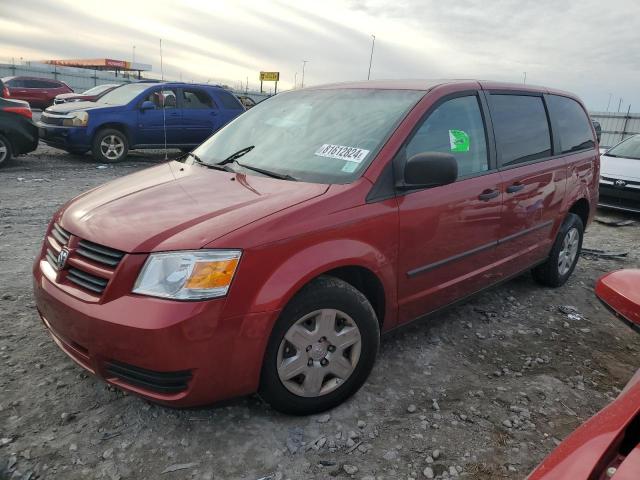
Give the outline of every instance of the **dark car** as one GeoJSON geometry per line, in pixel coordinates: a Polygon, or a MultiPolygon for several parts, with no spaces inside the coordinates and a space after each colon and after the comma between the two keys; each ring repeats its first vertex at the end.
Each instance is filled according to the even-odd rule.
{"type": "MultiPolygon", "coordinates": [[[[595,134],[583,104],[570,93],[522,85],[469,81],[413,81],[343,83],[285,92],[260,103],[210,137],[183,162],[168,162],[104,184],[68,202],[53,217],[33,269],[37,310],[56,343],[80,365],[118,387],[167,405],[196,406],[258,391],[278,410],[299,414],[317,412],[338,405],[361,387],[375,363],[381,334],[531,269],[540,284],[558,288],[568,280],[579,260],[584,230],[594,215],[597,198],[599,159],[595,134]]],[[[177,91],[193,87],[167,84],[157,88],[177,91]]]]}
{"type": "Polygon", "coordinates": [[[29,106],[26,102],[0,98],[0,166],[7,163],[11,158],[17,155],[31,152],[37,147],[38,141],[38,132],[37,128],[32,121],[32,112],[29,106]]]}
{"type": "Polygon", "coordinates": [[[73,93],[73,91],[68,85],[63,82],[46,78],[19,76],[5,77],[2,79],[7,93],[4,97],[28,102],[32,108],[45,108],[53,104],[54,98],[58,95],[66,93],[73,93]]]}
{"type": "Polygon", "coordinates": [[[120,86],[120,84],[105,84],[96,86],[81,93],[66,93],[55,96],[54,104],[66,103],[71,102],[88,101],[93,102],[98,100],[103,95],[120,86]]]}
{"type": "Polygon", "coordinates": [[[189,151],[244,111],[243,106],[233,94],[218,86],[167,82],[154,83],[140,82],[121,86],[104,95],[96,102],[75,102],[56,105],[45,110],[38,124],[42,141],[48,145],[75,153],[82,153],[92,150],[95,159],[105,163],[122,161],[131,149],[177,148],[189,151]]]}

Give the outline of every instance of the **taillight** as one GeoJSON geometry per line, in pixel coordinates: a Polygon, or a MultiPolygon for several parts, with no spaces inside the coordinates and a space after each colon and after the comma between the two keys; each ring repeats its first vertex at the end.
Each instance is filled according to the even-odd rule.
{"type": "Polygon", "coordinates": [[[2,91],[2,95],[1,96],[5,98],[9,98],[10,97],[10,93],[9,89],[5,86],[2,91]]]}
{"type": "Polygon", "coordinates": [[[26,117],[24,118],[32,119],[32,112],[30,108],[31,107],[24,107],[20,106],[22,107],[5,107],[1,108],[2,111],[7,112],[14,113],[26,117]]]}

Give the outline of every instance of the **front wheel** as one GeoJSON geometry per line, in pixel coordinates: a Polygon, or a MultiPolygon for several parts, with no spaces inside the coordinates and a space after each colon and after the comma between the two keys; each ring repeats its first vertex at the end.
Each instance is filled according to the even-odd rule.
{"type": "Polygon", "coordinates": [[[292,300],[283,311],[273,330],[265,355],[262,371],[260,393],[275,409],[284,413],[303,415],[324,411],[341,403],[357,391],[367,378],[374,364],[379,345],[379,327],[376,315],[370,303],[362,293],[349,284],[334,277],[322,276],[305,286],[292,300]]]}
{"type": "Polygon", "coordinates": [[[582,245],[584,232],[584,226],[580,217],[574,213],[569,213],[561,226],[548,258],[546,262],[534,268],[532,272],[535,280],[542,285],[553,287],[560,287],[566,282],[572,273],[578,261],[582,245]]]}
{"type": "Polygon", "coordinates": [[[0,166],[10,161],[13,155],[12,150],[11,144],[8,139],[4,136],[0,134],[0,166]]]}
{"type": "Polygon", "coordinates": [[[103,163],[115,163],[125,159],[128,152],[128,141],[126,135],[121,131],[114,129],[105,129],[98,132],[94,138],[92,149],[93,155],[95,159],[103,163]]]}

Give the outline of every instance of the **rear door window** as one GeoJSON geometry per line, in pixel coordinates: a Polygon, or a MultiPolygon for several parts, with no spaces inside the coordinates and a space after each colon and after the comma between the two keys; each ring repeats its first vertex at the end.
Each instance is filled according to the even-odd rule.
{"type": "Polygon", "coordinates": [[[595,142],[589,118],[580,104],[571,98],[554,95],[547,95],[547,103],[551,117],[553,118],[558,131],[556,132],[559,137],[561,148],[561,153],[568,153],[595,148],[595,142]]]}
{"type": "Polygon", "coordinates": [[[205,109],[218,108],[208,94],[204,91],[199,89],[182,89],[182,104],[183,108],[188,109],[205,109]]]}
{"type": "Polygon", "coordinates": [[[550,129],[545,107],[541,96],[493,94],[490,97],[490,107],[497,148],[499,164],[503,166],[509,166],[550,157],[552,153],[550,129]]]}
{"type": "Polygon", "coordinates": [[[449,153],[454,156],[458,164],[458,173],[461,177],[480,173],[489,169],[485,129],[478,100],[475,94],[451,99],[446,101],[433,110],[420,126],[406,146],[406,154],[407,158],[420,153],[431,152],[449,153]]]}

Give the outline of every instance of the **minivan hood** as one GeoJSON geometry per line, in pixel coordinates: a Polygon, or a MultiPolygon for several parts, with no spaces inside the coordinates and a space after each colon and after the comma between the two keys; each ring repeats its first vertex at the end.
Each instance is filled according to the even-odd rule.
{"type": "MultiPolygon", "coordinates": [[[[111,105],[97,102],[85,101],[81,101],[79,102],[73,102],[57,104],[47,108],[44,112],[50,113],[65,114],[77,111],[85,111],[98,108],[119,107],[116,105],[111,105]]],[[[72,96],[76,96],[75,94],[72,96]]]]}
{"type": "Polygon", "coordinates": [[[123,177],[89,191],[70,201],[58,214],[57,220],[63,228],[84,239],[129,253],[187,249],[197,249],[228,233],[267,216],[325,193],[329,185],[280,180],[257,176],[211,170],[201,166],[170,162],[123,177]]]}
{"type": "Polygon", "coordinates": [[[621,157],[611,157],[606,155],[601,155],[601,169],[600,176],[618,179],[640,181],[640,160],[621,157]]]}

